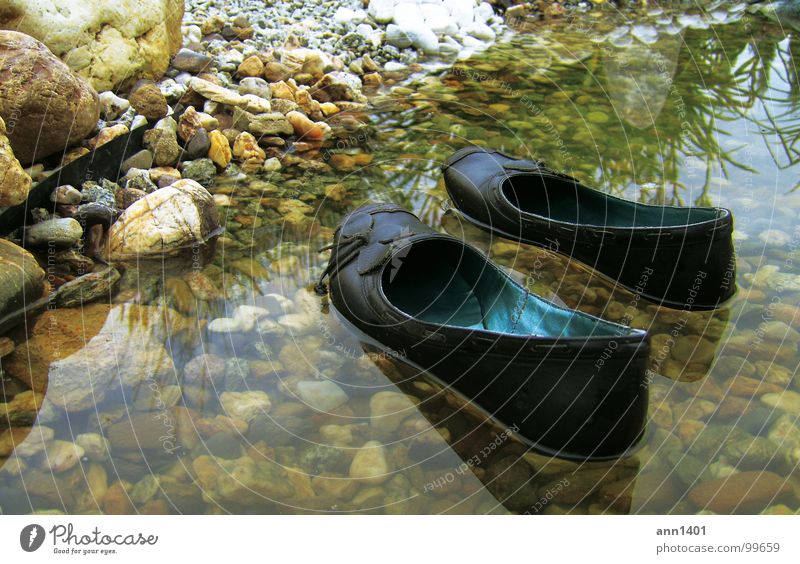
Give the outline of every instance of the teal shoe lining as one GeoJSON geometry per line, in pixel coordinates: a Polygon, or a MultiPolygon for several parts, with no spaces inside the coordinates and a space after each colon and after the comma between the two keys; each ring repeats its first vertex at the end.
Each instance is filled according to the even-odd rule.
{"type": "Polygon", "coordinates": [[[718,211],[712,208],[663,206],[642,204],[614,197],[570,181],[549,177],[526,175],[508,178],[502,186],[502,191],[512,204],[525,212],[568,223],[607,227],[635,228],[640,227],[676,227],[714,220],[718,217],[718,211]]]}
{"type": "Polygon", "coordinates": [[[386,269],[382,282],[384,294],[393,305],[411,317],[431,323],[506,334],[549,337],[574,337],[622,335],[633,332],[621,326],[572,310],[559,307],[524,289],[477,251],[455,240],[431,239],[415,242],[402,259],[395,259],[390,267],[386,269]]]}

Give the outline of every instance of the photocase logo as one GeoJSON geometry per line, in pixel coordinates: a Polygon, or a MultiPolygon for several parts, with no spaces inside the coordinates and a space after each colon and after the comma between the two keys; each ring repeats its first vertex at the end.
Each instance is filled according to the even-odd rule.
{"type": "Polygon", "coordinates": [[[45,539],[45,531],[43,527],[37,524],[31,524],[24,527],[20,534],[20,544],[22,549],[27,552],[33,552],[40,548],[45,539]]]}

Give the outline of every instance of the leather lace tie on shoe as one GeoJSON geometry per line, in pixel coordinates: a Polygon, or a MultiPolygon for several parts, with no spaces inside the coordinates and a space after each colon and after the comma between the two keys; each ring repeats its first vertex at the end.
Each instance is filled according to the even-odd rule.
{"type": "Polygon", "coordinates": [[[325,269],[322,273],[314,289],[318,295],[326,295],[328,292],[328,287],[324,282],[325,278],[329,278],[336,274],[340,268],[346,265],[358,255],[361,248],[367,244],[368,240],[364,234],[359,233],[349,236],[341,236],[338,241],[325,246],[319,249],[319,253],[328,250],[332,250],[330,261],[325,269]]]}

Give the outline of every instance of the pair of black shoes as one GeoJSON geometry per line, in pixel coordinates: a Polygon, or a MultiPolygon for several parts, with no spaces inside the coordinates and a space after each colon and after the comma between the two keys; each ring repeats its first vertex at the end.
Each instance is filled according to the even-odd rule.
{"type": "MultiPolygon", "coordinates": [[[[648,333],[556,305],[526,290],[473,247],[424,225],[415,215],[391,203],[363,206],[347,216],[335,233],[330,261],[322,277],[329,277],[332,304],[347,321],[384,347],[423,368],[476,402],[503,423],[516,429],[539,451],[566,458],[603,459],[625,456],[644,434],[647,412],[648,384],[645,376],[649,350],[648,333]]],[[[735,292],[731,213],[727,209],[654,206],[625,201],[586,187],[571,177],[546,169],[545,165],[478,148],[462,149],[446,160],[443,167],[447,190],[454,205],[467,220],[496,235],[527,243],[546,245],[587,264],[645,298],[662,305],[690,310],[715,308],[735,292]]]]}

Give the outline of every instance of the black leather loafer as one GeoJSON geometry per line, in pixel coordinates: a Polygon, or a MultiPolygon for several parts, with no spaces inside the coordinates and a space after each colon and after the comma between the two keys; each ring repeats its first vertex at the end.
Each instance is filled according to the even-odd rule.
{"type": "Polygon", "coordinates": [[[446,160],[443,166],[445,184],[453,205],[471,223],[498,236],[536,245],[543,245],[586,264],[644,298],[667,307],[690,310],[714,309],[735,293],[735,259],[732,239],[733,221],[730,211],[722,208],[684,207],[648,205],[624,200],[587,187],[571,177],[548,169],[541,163],[513,158],[502,153],[471,146],[458,151],[446,160]]]}
{"type": "Polygon", "coordinates": [[[555,305],[527,291],[476,249],[453,237],[439,233],[421,223],[416,216],[391,203],[365,206],[350,214],[336,230],[330,260],[318,288],[324,294],[323,280],[329,276],[331,302],[340,315],[365,336],[389,351],[391,355],[413,363],[470,398],[504,424],[514,428],[537,449],[548,454],[575,459],[607,459],[626,455],[643,434],[647,409],[647,384],[645,372],[649,346],[646,333],[555,305]]]}

